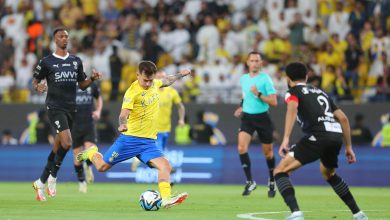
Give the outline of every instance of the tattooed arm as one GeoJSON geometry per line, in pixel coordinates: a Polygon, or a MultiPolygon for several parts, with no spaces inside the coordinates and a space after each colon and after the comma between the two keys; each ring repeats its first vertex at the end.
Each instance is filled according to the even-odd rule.
{"type": "Polygon", "coordinates": [[[191,74],[191,71],[187,69],[183,69],[185,70],[182,70],[178,73],[172,75],[168,75],[163,78],[162,81],[163,83],[161,87],[166,87],[171,85],[177,80],[184,77],[185,76],[191,74]]]}
{"type": "Polygon", "coordinates": [[[118,120],[119,124],[118,131],[123,132],[127,131],[128,129],[127,124],[127,120],[131,111],[130,109],[122,109],[119,116],[119,122],[118,120]]]}

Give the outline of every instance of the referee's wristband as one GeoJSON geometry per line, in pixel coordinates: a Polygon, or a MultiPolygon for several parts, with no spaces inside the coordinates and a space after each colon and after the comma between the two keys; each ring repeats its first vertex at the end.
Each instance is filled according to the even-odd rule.
{"type": "Polygon", "coordinates": [[[259,91],[257,97],[260,99],[262,95],[261,91],[260,93],[259,91]]]}

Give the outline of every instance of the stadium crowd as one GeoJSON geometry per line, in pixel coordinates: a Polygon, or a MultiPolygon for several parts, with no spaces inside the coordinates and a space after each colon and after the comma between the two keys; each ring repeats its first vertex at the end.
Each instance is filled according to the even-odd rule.
{"type": "Polygon", "coordinates": [[[184,78],[174,86],[181,94],[184,102],[213,103],[238,103],[241,97],[241,91],[239,87],[239,77],[247,71],[243,61],[248,51],[259,51],[264,56],[263,71],[271,75],[280,98],[284,96],[287,86],[283,67],[290,61],[299,60],[306,63],[310,71],[309,81],[323,89],[337,100],[358,103],[390,100],[389,80],[390,58],[390,1],[382,0],[373,1],[365,0],[230,0],[205,1],[199,0],[182,1],[178,0],[37,0],[0,0],[0,102],[41,103],[45,97],[34,93],[31,87],[32,73],[37,61],[50,53],[54,47],[51,34],[55,27],[63,26],[69,30],[70,38],[70,52],[78,55],[83,60],[85,72],[90,74],[92,67],[103,73],[103,79],[100,85],[104,100],[118,100],[136,77],[137,63],[141,60],[151,60],[167,73],[174,73],[184,68],[193,68],[193,76],[184,78]]]}

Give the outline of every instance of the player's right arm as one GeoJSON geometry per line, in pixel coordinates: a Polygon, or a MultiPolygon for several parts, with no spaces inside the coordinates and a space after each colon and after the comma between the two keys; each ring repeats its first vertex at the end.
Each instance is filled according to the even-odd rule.
{"type": "Polygon", "coordinates": [[[127,125],[127,121],[131,111],[130,109],[123,108],[120,113],[118,121],[119,123],[118,131],[123,132],[127,131],[128,129],[127,125]]]}
{"type": "Polygon", "coordinates": [[[135,93],[136,94],[134,90],[133,83],[126,92],[124,96],[124,97],[121,110],[118,121],[119,123],[118,131],[123,132],[127,131],[128,129],[127,123],[130,113],[134,106],[135,97],[135,93]]]}
{"type": "Polygon", "coordinates": [[[291,135],[295,121],[296,121],[298,110],[298,99],[296,96],[292,95],[288,93],[287,92],[285,100],[287,104],[287,109],[285,119],[285,123],[283,140],[281,146],[280,144],[279,152],[280,157],[284,157],[289,150],[289,139],[291,135]]]}
{"type": "Polygon", "coordinates": [[[356,158],[352,148],[351,134],[349,121],[347,117],[344,112],[340,109],[336,109],[333,113],[335,117],[339,122],[340,123],[342,128],[345,146],[345,153],[349,164],[354,163],[356,162],[356,158]]]}
{"type": "Polygon", "coordinates": [[[48,71],[43,60],[40,60],[39,64],[36,67],[34,71],[32,83],[33,89],[39,93],[43,93],[47,91],[47,86],[46,82],[40,82],[47,76],[48,72],[48,71]]]}

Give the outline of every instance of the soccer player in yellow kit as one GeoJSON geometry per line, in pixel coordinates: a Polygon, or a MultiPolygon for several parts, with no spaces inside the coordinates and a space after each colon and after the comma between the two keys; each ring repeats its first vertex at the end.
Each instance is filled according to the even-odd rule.
{"type": "MultiPolygon", "coordinates": [[[[178,114],[179,118],[178,123],[179,126],[184,126],[185,124],[184,120],[185,114],[185,108],[182,102],[181,98],[175,88],[169,87],[161,87],[159,90],[159,113],[157,123],[157,130],[158,130],[156,142],[157,147],[163,152],[164,152],[171,130],[171,122],[172,108],[173,104],[176,104],[178,110],[178,114]]],[[[140,162],[137,158],[133,158],[131,169],[134,173],[135,172],[140,162]]],[[[156,73],[156,79],[164,79],[167,74],[161,70],[156,73]]]]}
{"type": "Polygon", "coordinates": [[[96,146],[88,149],[79,154],[77,157],[79,161],[90,159],[98,171],[102,172],[106,171],[119,162],[135,157],[135,156],[150,167],[158,169],[158,185],[160,193],[162,197],[162,207],[168,208],[180,204],[188,197],[188,193],[184,192],[177,195],[171,195],[170,177],[171,167],[168,161],[164,156],[161,150],[157,148],[156,143],[157,125],[159,109],[159,88],[171,85],[178,79],[190,74],[190,70],[183,70],[177,74],[167,76],[161,80],[155,79],[157,68],[153,62],[147,61],[143,61],[138,65],[137,81],[133,82],[126,92],[123,100],[122,107],[119,117],[119,125],[118,129],[121,134],[103,156],[98,150],[96,146]]]}

